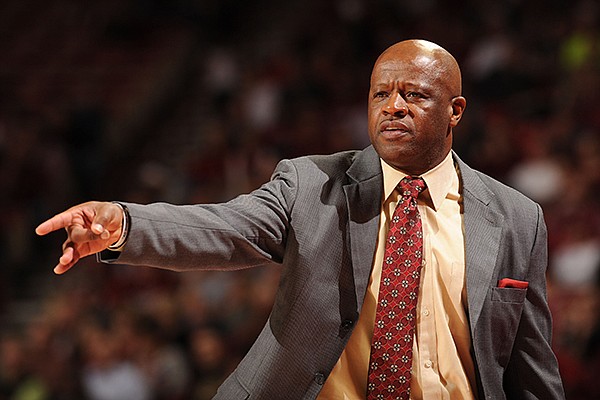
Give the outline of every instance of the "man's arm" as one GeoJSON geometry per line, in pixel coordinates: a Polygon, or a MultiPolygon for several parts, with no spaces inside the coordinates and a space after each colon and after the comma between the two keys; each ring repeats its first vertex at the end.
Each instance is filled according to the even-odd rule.
{"type": "Polygon", "coordinates": [[[124,264],[145,265],[176,270],[186,270],[194,268],[243,268],[282,260],[291,210],[295,198],[298,178],[293,162],[285,160],[280,162],[270,181],[250,194],[240,196],[226,203],[179,206],[163,203],[157,203],[149,205],[127,204],[130,212],[126,215],[120,205],[113,203],[89,202],[74,207],[41,224],[35,231],[41,236],[63,228],[67,230],[68,237],[63,246],[63,253],[54,271],[58,274],[68,270],[80,259],[88,255],[102,252],[120,241],[124,221],[128,221],[129,234],[117,261],[124,264]]]}
{"type": "Polygon", "coordinates": [[[270,181],[251,193],[239,196],[225,203],[178,206],[164,203],[157,203],[144,206],[125,203],[128,208],[131,219],[131,226],[127,243],[116,261],[120,263],[151,266],[180,271],[196,269],[240,269],[282,261],[288,236],[291,213],[296,196],[298,176],[294,163],[290,161],[281,161],[277,167],[270,181]]]}

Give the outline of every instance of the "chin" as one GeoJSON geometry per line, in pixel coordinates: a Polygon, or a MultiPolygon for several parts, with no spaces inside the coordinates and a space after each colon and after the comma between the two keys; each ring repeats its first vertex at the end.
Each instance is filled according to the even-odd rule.
{"type": "Polygon", "coordinates": [[[397,145],[391,145],[388,143],[383,146],[375,146],[376,149],[381,158],[389,164],[393,166],[409,164],[412,162],[412,159],[419,158],[414,156],[418,153],[413,149],[405,147],[407,146],[397,145]]]}

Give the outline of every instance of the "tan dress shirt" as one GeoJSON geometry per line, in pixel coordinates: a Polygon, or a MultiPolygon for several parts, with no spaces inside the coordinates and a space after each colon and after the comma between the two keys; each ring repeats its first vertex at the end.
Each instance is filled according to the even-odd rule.
{"type": "MultiPolygon", "coordinates": [[[[474,399],[476,395],[472,390],[475,384],[474,367],[470,352],[471,337],[466,316],[465,261],[463,219],[458,175],[450,153],[443,162],[421,176],[427,184],[428,189],[418,198],[418,207],[422,218],[424,238],[424,266],[422,271],[417,309],[417,322],[413,352],[413,377],[411,381],[411,399],[474,399]]],[[[399,197],[396,185],[406,175],[383,162],[384,191],[376,252],[369,285],[358,322],[344,351],[328,378],[319,396],[318,400],[365,400],[370,352],[385,243],[389,222],[399,197]]]]}

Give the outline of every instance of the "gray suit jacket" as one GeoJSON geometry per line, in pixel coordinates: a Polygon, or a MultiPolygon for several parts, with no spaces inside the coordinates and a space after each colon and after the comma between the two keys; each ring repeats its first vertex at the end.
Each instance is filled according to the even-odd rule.
{"type": "MultiPolygon", "coordinates": [[[[177,270],[245,268],[265,264],[282,264],[281,280],[270,318],[248,354],[219,390],[216,399],[314,399],[343,350],[358,318],[367,287],[376,244],[382,191],[382,173],[378,157],[373,148],[369,147],[362,151],[349,151],[327,156],[310,156],[280,162],[271,180],[256,191],[223,204],[176,206],[159,203],[145,206],[128,204],[132,223],[127,245],[118,259],[119,263],[148,265],[177,270]]],[[[469,323],[480,399],[563,399],[564,394],[556,360],[550,347],[551,319],[546,299],[545,274],[547,259],[546,229],[540,207],[519,193],[470,168],[455,156],[462,178],[466,240],[466,267],[469,323]],[[496,283],[503,278],[511,278],[529,282],[528,289],[499,288],[496,283]]]]}

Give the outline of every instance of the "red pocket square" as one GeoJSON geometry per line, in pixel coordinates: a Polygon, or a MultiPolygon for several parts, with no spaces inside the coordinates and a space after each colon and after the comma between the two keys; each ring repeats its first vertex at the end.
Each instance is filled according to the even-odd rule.
{"type": "Polygon", "coordinates": [[[529,286],[527,281],[522,281],[509,278],[502,278],[504,279],[500,279],[498,283],[498,287],[503,288],[514,288],[525,289],[529,286]]]}

